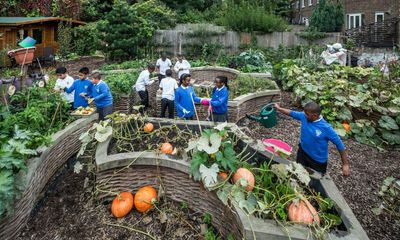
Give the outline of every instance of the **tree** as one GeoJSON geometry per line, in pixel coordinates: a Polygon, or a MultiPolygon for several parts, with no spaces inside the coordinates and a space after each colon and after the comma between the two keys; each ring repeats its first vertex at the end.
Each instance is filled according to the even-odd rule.
{"type": "Polygon", "coordinates": [[[105,46],[104,50],[110,60],[117,61],[121,61],[129,59],[137,58],[140,52],[140,48],[145,47],[152,37],[154,30],[155,30],[148,21],[144,18],[134,9],[130,8],[129,4],[125,1],[119,1],[114,4],[113,8],[105,17],[105,21],[99,21],[98,26],[100,33],[100,37],[105,46]]]}
{"type": "Polygon", "coordinates": [[[312,15],[310,23],[310,27],[316,29],[321,32],[336,32],[341,31],[342,27],[344,23],[344,14],[343,5],[341,1],[334,3],[330,0],[320,0],[312,15]]]}
{"type": "Polygon", "coordinates": [[[60,22],[58,26],[57,33],[57,41],[59,45],[59,52],[61,59],[66,59],[71,52],[72,48],[72,29],[70,23],[68,23],[60,22]]]}

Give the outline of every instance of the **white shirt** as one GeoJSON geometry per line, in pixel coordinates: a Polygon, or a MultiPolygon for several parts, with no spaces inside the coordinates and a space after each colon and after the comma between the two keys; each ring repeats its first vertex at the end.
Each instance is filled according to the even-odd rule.
{"type": "Polygon", "coordinates": [[[165,98],[173,101],[175,96],[175,89],[177,89],[178,88],[177,81],[174,79],[170,77],[165,77],[167,78],[163,78],[160,83],[160,87],[162,90],[162,98],[165,98]]]}
{"type": "Polygon", "coordinates": [[[178,78],[180,78],[182,74],[189,74],[189,70],[191,66],[190,65],[188,61],[183,59],[182,62],[178,61],[176,63],[174,67],[174,71],[178,73],[178,78]],[[180,70],[181,69],[183,70],[180,70]]]}
{"type": "Polygon", "coordinates": [[[170,69],[172,65],[172,61],[171,63],[170,59],[166,58],[166,59],[164,62],[161,58],[157,60],[156,65],[159,69],[159,73],[162,75],[165,75],[165,71],[168,69],[170,69]]]}
{"type": "Polygon", "coordinates": [[[151,80],[150,79],[150,72],[147,70],[145,70],[140,73],[140,74],[135,85],[135,87],[137,92],[141,91],[145,91],[146,90],[146,86],[151,84],[155,81],[151,80]]]}
{"type": "MultiPolygon", "coordinates": [[[[54,90],[58,90],[57,91],[64,88],[70,88],[73,84],[74,80],[70,75],[69,77],[68,73],[64,79],[57,79],[54,88],[54,90]]],[[[74,102],[74,91],[70,92],[72,93],[61,92],[62,97],[68,102],[70,103],[74,102]]]]}

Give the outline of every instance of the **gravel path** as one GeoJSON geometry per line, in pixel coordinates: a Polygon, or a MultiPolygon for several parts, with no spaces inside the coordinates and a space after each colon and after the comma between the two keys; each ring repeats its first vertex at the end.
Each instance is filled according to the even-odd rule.
{"type": "MultiPolygon", "coordinates": [[[[341,163],[340,156],[334,145],[330,143],[329,150],[329,157],[328,172],[365,230],[371,239],[388,240],[400,239],[400,224],[395,225],[395,221],[385,214],[379,216],[373,215],[371,209],[380,205],[380,199],[377,194],[384,179],[389,176],[400,178],[400,150],[388,150],[384,152],[379,152],[376,148],[358,143],[353,139],[347,139],[343,141],[348,150],[351,173],[350,177],[343,177],[341,173],[341,163]]],[[[295,159],[299,139],[300,127],[300,123],[287,116],[279,114],[278,124],[273,128],[267,129],[255,122],[251,122],[245,118],[238,124],[251,130],[245,132],[255,139],[270,138],[275,138],[285,141],[293,147],[293,154],[291,159],[295,159]]],[[[289,93],[282,93],[282,107],[289,107],[293,105],[289,93]]]]}

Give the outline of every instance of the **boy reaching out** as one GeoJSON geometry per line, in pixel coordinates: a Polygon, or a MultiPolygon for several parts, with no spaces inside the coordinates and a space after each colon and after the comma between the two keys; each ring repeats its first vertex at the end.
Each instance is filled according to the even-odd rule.
{"type": "Polygon", "coordinates": [[[328,142],[330,141],[335,144],[340,154],[342,162],[342,172],[344,176],[349,176],[350,172],[349,163],[345,147],[340,138],[332,127],[321,115],[321,110],[319,105],[314,102],[308,102],[304,108],[304,112],[300,112],[294,111],[280,107],[279,104],[275,104],[275,107],[278,111],[295,119],[301,121],[301,131],[299,147],[297,154],[296,161],[306,167],[309,167],[320,173],[325,174],[327,169],[328,153],[328,142]]]}

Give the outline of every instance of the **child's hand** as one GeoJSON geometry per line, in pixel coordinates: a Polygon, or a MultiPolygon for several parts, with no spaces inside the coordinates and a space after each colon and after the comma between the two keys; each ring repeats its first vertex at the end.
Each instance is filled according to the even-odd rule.
{"type": "Polygon", "coordinates": [[[94,99],[95,98],[89,98],[88,100],[88,104],[89,104],[93,103],[94,99]]]}
{"type": "Polygon", "coordinates": [[[86,95],[86,93],[80,93],[81,98],[82,97],[85,97],[86,95]]]}

